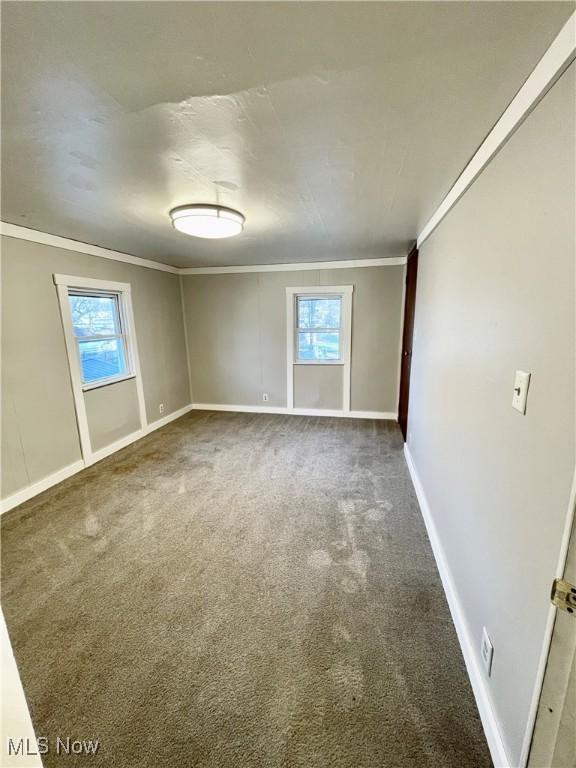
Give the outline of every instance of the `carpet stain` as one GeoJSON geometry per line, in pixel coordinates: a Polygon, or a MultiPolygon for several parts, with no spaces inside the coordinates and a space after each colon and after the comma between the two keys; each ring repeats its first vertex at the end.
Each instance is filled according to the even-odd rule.
{"type": "Polygon", "coordinates": [[[308,557],[308,562],[311,567],[318,570],[323,570],[329,568],[332,563],[332,559],[329,553],[325,550],[318,550],[311,553],[308,557]]]}
{"type": "Polygon", "coordinates": [[[341,578],[340,583],[341,589],[348,594],[354,594],[358,592],[360,588],[360,586],[357,580],[349,576],[345,576],[341,578]]]}
{"type": "Polygon", "coordinates": [[[334,643],[338,645],[343,644],[348,644],[351,640],[351,635],[345,625],[338,621],[332,628],[332,636],[334,643]]]}
{"type": "Polygon", "coordinates": [[[359,705],[363,695],[363,673],[361,664],[358,658],[348,660],[339,660],[330,670],[330,675],[334,689],[337,707],[347,710],[359,705]]]}
{"type": "Polygon", "coordinates": [[[370,563],[370,559],[368,553],[363,550],[355,549],[350,557],[347,559],[346,564],[348,568],[354,575],[361,586],[366,586],[367,580],[367,573],[370,563]]]}
{"type": "Polygon", "coordinates": [[[96,538],[101,532],[101,526],[100,522],[96,516],[92,515],[87,515],[85,518],[85,532],[88,537],[92,538],[96,538]]]}
{"type": "Polygon", "coordinates": [[[100,740],[98,754],[88,757],[50,753],[43,757],[45,768],[490,768],[491,762],[446,601],[404,460],[398,426],[389,422],[258,414],[192,412],[1,516],[2,605],[37,736],[100,740]],[[425,617],[411,610],[415,593],[425,602],[425,617]]]}

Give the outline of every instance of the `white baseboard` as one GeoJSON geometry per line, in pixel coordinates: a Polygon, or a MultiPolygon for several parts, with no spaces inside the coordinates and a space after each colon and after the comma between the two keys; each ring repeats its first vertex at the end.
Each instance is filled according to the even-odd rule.
{"type": "Polygon", "coordinates": [[[461,648],[493,762],[496,768],[510,768],[514,765],[510,760],[501,733],[498,720],[478,657],[474,649],[480,645],[471,636],[452,574],[427,499],[412,458],[409,448],[405,444],[404,451],[406,460],[437,565],[461,648]]]}
{"type": "Polygon", "coordinates": [[[218,404],[190,404],[164,417],[149,424],[143,429],[135,432],[93,453],[87,463],[81,459],[30,485],[5,498],[0,501],[0,514],[8,511],[70,477],[85,468],[103,459],[124,448],[148,434],[163,427],[194,409],[205,410],[282,414],[344,417],[366,419],[391,419],[396,420],[398,414],[390,412],[353,411],[347,414],[341,411],[312,409],[293,409],[258,406],[224,405],[218,404]]]}
{"type": "Polygon", "coordinates": [[[364,419],[389,420],[397,421],[398,417],[398,412],[389,412],[367,411],[351,411],[347,416],[351,418],[364,419]]]}
{"type": "Polygon", "coordinates": [[[90,466],[99,461],[126,447],[141,438],[147,434],[146,427],[130,434],[98,450],[94,451],[86,462],[86,466],[90,466]]]}
{"type": "Polygon", "coordinates": [[[1,500],[0,505],[0,513],[6,512],[70,477],[85,468],[84,461],[81,459],[32,484],[1,500]]]}
{"type": "Polygon", "coordinates": [[[183,416],[192,410],[194,406],[191,403],[182,408],[167,415],[156,421],[149,423],[145,431],[149,433],[165,426],[175,420],[183,416]]]}
{"type": "Polygon", "coordinates": [[[344,418],[371,419],[384,420],[397,420],[397,413],[393,412],[363,411],[351,411],[347,413],[341,410],[323,409],[308,409],[296,408],[290,409],[286,407],[216,404],[194,403],[193,410],[204,410],[234,412],[249,413],[262,413],[282,415],[294,415],[317,416],[344,418]]]}
{"type": "Polygon", "coordinates": [[[192,405],[190,404],[148,425],[143,429],[135,432],[93,453],[89,462],[85,463],[82,459],[75,462],[3,499],[0,503],[0,514],[8,511],[77,473],[86,467],[97,462],[118,451],[157,429],[161,428],[184,415],[192,409],[192,405]]]}
{"type": "Polygon", "coordinates": [[[146,425],[145,427],[124,437],[117,441],[93,453],[89,464],[91,465],[124,448],[148,434],[167,425],[192,410],[192,405],[191,404],[171,413],[164,417],[146,425]]]}

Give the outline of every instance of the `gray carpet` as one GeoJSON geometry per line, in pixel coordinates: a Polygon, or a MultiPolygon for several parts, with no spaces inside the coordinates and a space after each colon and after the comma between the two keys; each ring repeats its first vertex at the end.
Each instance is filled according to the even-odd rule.
{"type": "Polygon", "coordinates": [[[100,739],[98,755],[79,758],[48,753],[46,766],[117,766],[121,768],[299,768],[481,768],[491,764],[454,630],[404,460],[398,425],[386,422],[303,417],[194,412],[2,516],[3,608],[38,736],[100,739]]]}

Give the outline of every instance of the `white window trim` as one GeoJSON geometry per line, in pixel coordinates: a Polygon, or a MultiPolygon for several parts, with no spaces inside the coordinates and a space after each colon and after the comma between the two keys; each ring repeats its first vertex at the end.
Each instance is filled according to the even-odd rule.
{"type": "Polygon", "coordinates": [[[330,294],[342,297],[340,317],[340,324],[338,328],[319,328],[303,329],[298,327],[298,317],[297,302],[299,298],[312,299],[318,299],[329,298],[326,294],[317,291],[309,294],[303,294],[299,293],[294,296],[294,332],[293,336],[294,350],[294,365],[344,365],[342,342],[344,300],[342,294],[330,294]],[[309,360],[298,359],[298,331],[302,332],[319,333],[328,333],[337,331],[339,336],[339,358],[335,359],[309,360]]]}
{"type": "Polygon", "coordinates": [[[85,401],[85,393],[94,389],[111,385],[130,379],[135,379],[141,428],[142,433],[146,429],[147,423],[141,373],[131,295],[131,284],[68,275],[54,274],[53,278],[57,289],[68,359],[82,454],[86,466],[96,461],[91,443],[85,401]],[[119,309],[125,343],[128,372],[121,376],[92,383],[83,384],[77,341],[74,333],[69,301],[69,290],[101,292],[107,294],[117,294],[119,298],[119,309]]]}
{"type": "MultiPolygon", "coordinates": [[[[135,378],[131,340],[128,333],[128,321],[126,315],[126,308],[125,293],[117,290],[103,290],[85,287],[81,289],[67,287],[68,296],[76,294],[110,297],[114,295],[117,299],[118,316],[121,332],[107,336],[90,337],[90,339],[77,337],[74,333],[76,353],[79,356],[80,341],[113,339],[117,338],[121,339],[126,363],[126,372],[117,376],[111,376],[88,382],[82,381],[82,391],[87,391],[123,381],[129,379],[135,378]]],[[[80,372],[82,373],[81,359],[79,358],[80,366],[80,372]]]]}
{"type": "Polygon", "coordinates": [[[286,320],[287,338],[286,342],[287,350],[287,410],[294,410],[294,365],[336,365],[342,367],[343,385],[343,394],[342,413],[349,413],[351,408],[350,398],[351,394],[351,344],[352,322],[352,297],[354,286],[350,285],[334,286],[315,286],[302,287],[286,287],[286,303],[287,313],[286,320]],[[302,361],[296,359],[296,324],[295,320],[296,302],[298,296],[323,298],[332,295],[338,295],[342,296],[340,335],[340,359],[331,361],[302,361]]]}

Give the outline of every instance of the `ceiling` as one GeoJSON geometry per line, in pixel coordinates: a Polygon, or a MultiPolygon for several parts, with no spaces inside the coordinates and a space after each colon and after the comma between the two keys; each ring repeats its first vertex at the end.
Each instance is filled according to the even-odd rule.
{"type": "Polygon", "coordinates": [[[390,257],[403,255],[573,10],[573,3],[558,2],[464,2],[2,2],[2,217],[4,221],[182,267],[390,257]],[[243,235],[226,241],[205,241],[173,231],[167,212],[177,204],[215,202],[241,210],[247,220],[243,235]]]}

